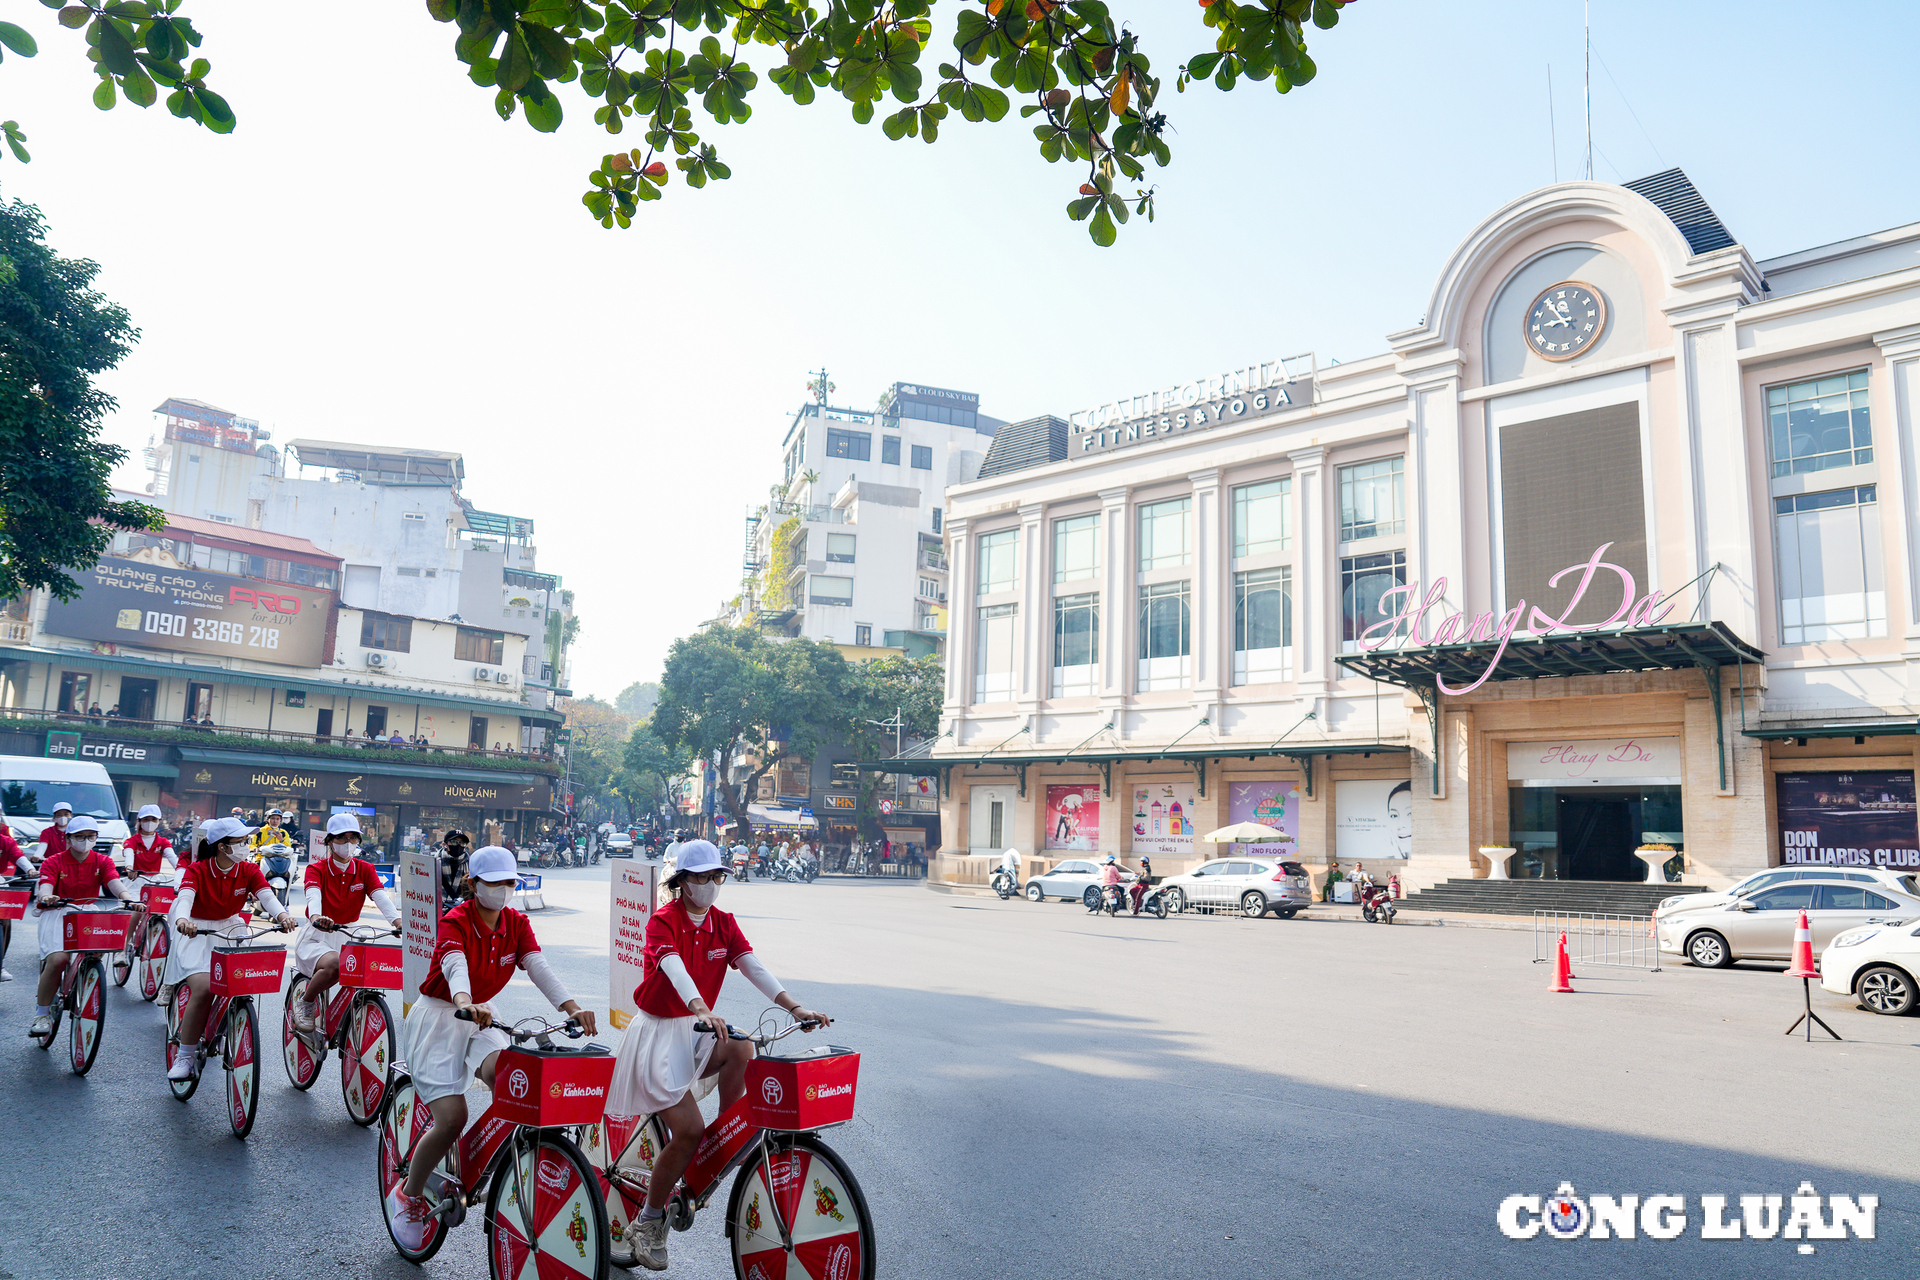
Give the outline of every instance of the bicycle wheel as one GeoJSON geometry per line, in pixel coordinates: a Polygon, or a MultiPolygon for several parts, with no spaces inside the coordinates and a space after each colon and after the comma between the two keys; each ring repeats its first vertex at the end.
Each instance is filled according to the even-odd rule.
{"type": "Polygon", "coordinates": [[[105,974],[99,956],[89,956],[82,960],[77,958],[72,962],[80,965],[80,971],[73,990],[73,1008],[70,1029],[70,1064],[75,1075],[85,1076],[90,1070],[98,1053],[104,1024],[105,998],[105,974]]]}
{"type": "Polygon", "coordinates": [[[140,935],[138,931],[130,927],[127,940],[122,949],[114,955],[112,966],[113,984],[118,987],[124,987],[132,974],[140,935]]]}
{"type": "Polygon", "coordinates": [[[357,1126],[366,1127],[378,1120],[389,1085],[389,1077],[394,1057],[394,1036],[389,1009],[380,994],[364,992],[357,997],[348,1015],[341,1055],[341,1079],[343,1098],[350,1117],[357,1126]]]}
{"type": "Polygon", "coordinates": [[[656,1117],[640,1117],[606,1117],[585,1129],[585,1150],[598,1175],[609,1223],[610,1237],[617,1252],[628,1251],[627,1233],[643,1207],[654,1162],[665,1143],[656,1117]]]}
{"type": "MultiPolygon", "coordinates": [[[[167,1005],[167,1036],[165,1060],[168,1068],[172,1066],[179,1047],[179,1026],[185,1015],[185,1010],[190,998],[189,984],[184,980],[176,985],[172,998],[167,1005]]],[[[168,1084],[173,1097],[184,1103],[189,1100],[197,1090],[199,1078],[198,1073],[184,1081],[169,1079],[168,1084]]]]}
{"type": "Polygon", "coordinates": [[[225,1052],[228,1118],[234,1137],[244,1140],[250,1132],[256,1118],[259,1095],[259,1029],[253,1001],[245,996],[234,999],[227,1021],[225,1052]]]}
{"type": "Polygon", "coordinates": [[[150,1002],[155,1000],[163,983],[169,950],[168,932],[163,918],[149,918],[142,929],[139,956],[140,983],[139,990],[142,999],[150,1002]]]}
{"type": "Polygon", "coordinates": [[[762,1276],[811,1277],[817,1280],[871,1280],[877,1266],[872,1218],[857,1180],[839,1155],[812,1134],[770,1134],[765,1152],[741,1167],[730,1194],[726,1223],[737,1280],[762,1276]],[[792,1245],[790,1250],[781,1244],[780,1221],[787,1222],[792,1245]]]}
{"type": "Polygon", "coordinates": [[[393,1218],[397,1208],[397,1197],[405,1178],[401,1164],[433,1122],[429,1109],[419,1101],[408,1074],[396,1073],[388,1090],[381,1116],[376,1156],[378,1189],[381,1199],[383,1216],[395,1249],[408,1261],[418,1264],[432,1259],[448,1236],[449,1228],[444,1218],[435,1217],[419,1250],[409,1250],[393,1235],[393,1218]]]}
{"type": "Polygon", "coordinates": [[[298,1090],[304,1091],[310,1088],[317,1079],[326,1055],[325,1047],[317,1049],[296,1033],[293,1024],[293,1013],[296,1002],[301,998],[308,982],[306,975],[295,973],[285,999],[282,1020],[283,1060],[290,1083],[298,1090]]]}
{"type": "Polygon", "coordinates": [[[564,1276],[606,1280],[610,1271],[608,1219],[597,1175],[578,1147],[556,1130],[539,1130],[530,1141],[520,1134],[506,1147],[492,1174],[484,1219],[490,1275],[495,1280],[561,1280],[564,1276]]]}

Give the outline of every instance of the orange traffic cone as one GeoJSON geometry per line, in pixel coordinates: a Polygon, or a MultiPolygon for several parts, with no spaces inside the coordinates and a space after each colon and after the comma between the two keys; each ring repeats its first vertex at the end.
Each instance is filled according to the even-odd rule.
{"type": "Polygon", "coordinates": [[[1573,993],[1574,989],[1571,984],[1570,962],[1568,957],[1566,936],[1564,932],[1558,936],[1556,945],[1554,979],[1550,991],[1554,993],[1573,993]]]}
{"type": "Polygon", "coordinates": [[[1792,978],[1814,978],[1820,976],[1814,965],[1810,924],[1806,913],[1803,909],[1799,914],[1795,932],[1791,966],[1786,975],[1792,978]]]}

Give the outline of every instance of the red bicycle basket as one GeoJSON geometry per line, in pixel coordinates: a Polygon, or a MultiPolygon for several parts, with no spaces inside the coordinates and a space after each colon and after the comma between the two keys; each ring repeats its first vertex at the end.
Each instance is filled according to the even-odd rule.
{"type": "Polygon", "coordinates": [[[394,945],[346,943],[339,952],[339,982],[342,987],[399,990],[403,987],[402,948],[394,945]]]}
{"type": "Polygon", "coordinates": [[[62,917],[62,947],[68,951],[99,951],[118,950],[124,948],[132,916],[122,912],[86,912],[74,911],[62,917]]]}
{"type": "Polygon", "coordinates": [[[859,1053],[839,1046],[827,1046],[799,1055],[757,1057],[748,1064],[747,1095],[754,1123],[762,1128],[790,1131],[818,1129],[850,1120],[854,1112],[859,1060],[859,1053]]]}
{"type": "Polygon", "coordinates": [[[540,1127],[592,1124],[602,1118],[615,1064],[613,1057],[606,1053],[545,1052],[537,1050],[512,1049],[503,1051],[496,1065],[493,1111],[518,1124],[540,1127]]]}
{"type": "Polygon", "coordinates": [[[165,913],[171,908],[178,891],[176,887],[161,885],[149,885],[141,887],[140,900],[152,913],[165,913]]]}
{"type": "Polygon", "coordinates": [[[29,890],[0,890],[0,920],[14,920],[23,918],[30,895],[29,890]]]}
{"type": "Polygon", "coordinates": [[[215,947],[212,952],[210,967],[210,989],[214,995],[229,997],[272,993],[279,990],[287,958],[287,952],[281,947],[215,947]]]}

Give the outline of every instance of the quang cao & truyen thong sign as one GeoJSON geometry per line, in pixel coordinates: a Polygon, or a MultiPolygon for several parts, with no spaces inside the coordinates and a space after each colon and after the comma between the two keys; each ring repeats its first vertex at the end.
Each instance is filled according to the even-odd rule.
{"type": "Polygon", "coordinates": [[[55,635],[161,650],[240,658],[315,669],[325,664],[323,649],[334,597],[328,592],[120,558],[102,557],[90,571],[74,574],[82,593],[70,602],[51,601],[44,628],[55,635]]]}

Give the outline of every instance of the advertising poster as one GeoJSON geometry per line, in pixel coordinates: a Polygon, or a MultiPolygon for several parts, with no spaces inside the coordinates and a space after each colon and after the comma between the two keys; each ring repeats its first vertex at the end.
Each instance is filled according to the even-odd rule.
{"type": "Polygon", "coordinates": [[[1920,831],[1916,830],[1916,796],[1914,774],[1909,771],[1866,771],[1858,772],[1797,772],[1776,774],[1781,865],[1883,866],[1907,871],[1920,868],[1920,831]]]}
{"type": "Polygon", "coordinates": [[[241,658],[309,668],[324,666],[328,657],[322,654],[334,597],[329,592],[106,556],[90,571],[73,575],[82,593],[71,602],[50,601],[44,626],[50,634],[163,650],[241,658]]]}
{"type": "Polygon", "coordinates": [[[1271,843],[1233,846],[1233,851],[1273,857],[1295,858],[1298,852],[1299,798],[1298,783],[1291,780],[1272,779],[1230,783],[1228,823],[1255,822],[1282,831],[1285,839],[1271,843]]]}
{"type": "Polygon", "coordinates": [[[1100,784],[1049,784],[1046,789],[1046,827],[1045,848],[1051,850],[1092,851],[1099,847],[1100,829],[1100,784]]]}
{"type": "Polygon", "coordinates": [[[1336,819],[1336,857],[1341,863],[1410,858],[1412,842],[1411,784],[1405,781],[1352,779],[1335,783],[1336,819]]]}
{"type": "Polygon", "coordinates": [[[1197,810],[1194,784],[1188,783],[1150,783],[1132,787],[1132,829],[1131,852],[1156,856],[1193,857],[1195,852],[1197,810]]]}
{"type": "Polygon", "coordinates": [[[403,956],[403,1015],[419,997],[420,986],[430,969],[432,955],[438,941],[438,925],[441,915],[441,887],[438,856],[429,852],[411,851],[402,854],[398,864],[403,956]]]}
{"type": "Polygon", "coordinates": [[[623,859],[613,862],[610,886],[610,1020],[616,1029],[624,1029],[636,1015],[634,992],[644,976],[643,958],[645,929],[658,896],[661,862],[623,859]]]}

